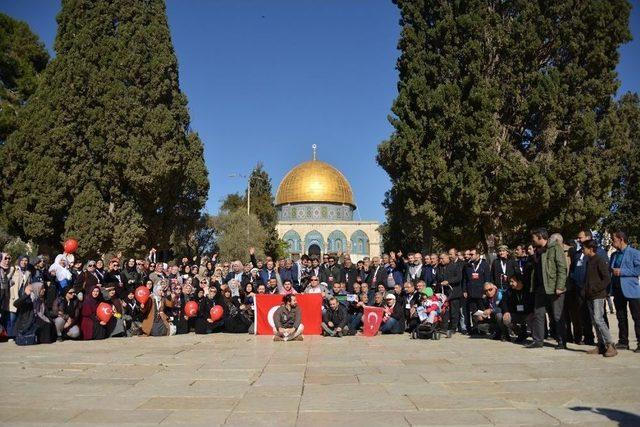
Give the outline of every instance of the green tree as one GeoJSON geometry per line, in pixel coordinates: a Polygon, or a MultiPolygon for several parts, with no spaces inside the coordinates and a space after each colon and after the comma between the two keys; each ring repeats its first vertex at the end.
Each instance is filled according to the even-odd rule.
{"type": "Polygon", "coordinates": [[[267,172],[264,169],[263,163],[259,162],[253,170],[249,180],[251,192],[251,198],[250,207],[251,213],[256,215],[267,235],[264,247],[264,252],[275,259],[278,259],[284,256],[284,248],[276,230],[277,218],[277,213],[274,202],[271,179],[267,172]]]}
{"type": "Polygon", "coordinates": [[[0,182],[5,202],[1,209],[8,222],[8,231],[46,246],[58,246],[61,238],[73,231],[81,244],[97,239],[100,250],[131,252],[153,245],[168,247],[177,242],[186,229],[193,229],[199,218],[209,187],[201,140],[190,130],[186,96],[179,89],[177,62],[170,36],[164,0],[63,0],[55,45],[56,55],[43,74],[41,83],[18,119],[20,127],[10,137],[0,153],[0,162],[3,166],[0,182]],[[104,210],[105,204],[109,225],[105,234],[102,220],[93,220],[71,211],[78,207],[82,213],[104,210]],[[84,194],[82,203],[75,200],[93,186],[98,194],[89,197],[84,194]]]}
{"type": "Polygon", "coordinates": [[[49,56],[43,44],[25,22],[18,21],[0,12],[0,144],[4,143],[9,135],[16,130],[18,112],[37,88],[40,74],[45,68],[49,60],[49,56]]]}
{"type": "Polygon", "coordinates": [[[604,226],[612,232],[619,230],[625,231],[633,242],[640,242],[640,97],[636,94],[626,94],[620,101],[620,107],[610,123],[611,136],[624,143],[619,152],[622,163],[619,176],[614,180],[613,197],[611,213],[604,221],[604,226]]]}
{"type": "Polygon", "coordinates": [[[522,237],[530,227],[541,225],[572,234],[580,227],[593,225],[608,212],[611,188],[618,169],[616,141],[608,139],[603,126],[616,107],[613,97],[618,87],[615,68],[619,60],[618,47],[629,40],[629,4],[626,0],[567,2],[398,0],[401,18],[398,95],[392,107],[391,122],[395,129],[390,139],[379,145],[377,160],[391,178],[392,186],[385,198],[387,221],[385,247],[430,248],[434,239],[449,244],[475,245],[479,242],[491,250],[497,242],[512,242],[522,237]],[[599,171],[593,178],[586,171],[599,171]]]}
{"type": "Polygon", "coordinates": [[[244,262],[249,260],[248,247],[256,247],[256,257],[263,257],[264,253],[263,249],[267,239],[268,235],[259,221],[258,217],[254,214],[247,215],[246,208],[241,208],[233,211],[223,212],[215,218],[213,222],[216,233],[218,247],[222,258],[226,260],[233,260],[238,259],[244,262]]]}

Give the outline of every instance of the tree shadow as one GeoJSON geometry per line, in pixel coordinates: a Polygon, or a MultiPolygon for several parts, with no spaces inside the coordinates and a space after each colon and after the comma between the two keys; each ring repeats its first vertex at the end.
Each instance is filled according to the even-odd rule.
{"type": "Polygon", "coordinates": [[[590,407],[582,406],[576,406],[568,408],[575,411],[586,411],[598,414],[605,416],[610,420],[618,423],[619,426],[629,427],[634,426],[640,426],[640,415],[620,410],[607,408],[590,407]]]}

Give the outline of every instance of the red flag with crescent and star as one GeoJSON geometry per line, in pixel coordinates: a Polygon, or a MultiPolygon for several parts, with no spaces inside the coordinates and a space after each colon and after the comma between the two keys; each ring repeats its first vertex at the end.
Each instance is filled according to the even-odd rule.
{"type": "MultiPolygon", "coordinates": [[[[301,311],[302,323],[304,326],[304,335],[320,335],[322,331],[321,327],[322,317],[322,295],[318,294],[296,294],[297,304],[301,311]]],[[[256,335],[272,335],[274,325],[273,316],[278,307],[282,304],[283,295],[261,294],[257,294],[254,299],[255,303],[254,311],[255,315],[256,335]]]]}
{"type": "Polygon", "coordinates": [[[374,336],[377,334],[381,324],[384,313],[384,309],[380,307],[375,307],[365,306],[362,320],[363,322],[363,336],[374,336]]]}

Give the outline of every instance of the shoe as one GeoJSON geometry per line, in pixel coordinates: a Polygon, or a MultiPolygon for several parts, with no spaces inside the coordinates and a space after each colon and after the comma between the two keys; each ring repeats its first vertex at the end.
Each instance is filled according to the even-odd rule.
{"type": "Polygon", "coordinates": [[[556,349],[554,350],[566,350],[567,348],[567,347],[566,343],[562,342],[558,342],[554,348],[556,349]]]}
{"type": "Polygon", "coordinates": [[[277,341],[284,341],[284,340],[281,336],[277,335],[274,335],[274,339],[272,340],[277,341]]]}
{"type": "Polygon", "coordinates": [[[585,340],[584,341],[584,345],[591,346],[596,345],[596,342],[592,339],[587,339],[585,340]]]}
{"type": "Polygon", "coordinates": [[[618,353],[618,352],[613,344],[609,344],[608,346],[607,344],[606,350],[604,353],[604,357],[613,357],[617,355],[618,353]]]}
{"type": "Polygon", "coordinates": [[[335,337],[341,337],[343,336],[342,332],[336,332],[335,335],[335,337]]]}
{"type": "Polygon", "coordinates": [[[604,348],[600,346],[597,346],[592,349],[586,352],[586,354],[593,355],[604,354],[604,348]]]}
{"type": "Polygon", "coordinates": [[[294,341],[303,341],[303,336],[301,335],[299,335],[292,340],[294,341]]]}
{"type": "Polygon", "coordinates": [[[517,344],[524,344],[526,342],[527,338],[526,336],[518,336],[513,342],[517,344]]]}
{"type": "Polygon", "coordinates": [[[619,343],[615,344],[615,348],[618,349],[629,350],[629,344],[627,343],[623,343],[617,342],[619,343]]]}
{"type": "Polygon", "coordinates": [[[453,331],[449,330],[447,330],[446,333],[446,338],[451,338],[453,334],[453,331]]]}
{"type": "Polygon", "coordinates": [[[636,349],[635,349],[634,353],[640,353],[640,343],[636,349]]]}
{"type": "Polygon", "coordinates": [[[533,341],[533,342],[526,345],[525,344],[525,348],[529,349],[540,348],[544,347],[544,343],[542,342],[533,341]]]}

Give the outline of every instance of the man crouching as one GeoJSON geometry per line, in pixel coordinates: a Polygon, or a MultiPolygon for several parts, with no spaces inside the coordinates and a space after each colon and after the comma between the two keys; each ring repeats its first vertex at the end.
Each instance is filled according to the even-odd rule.
{"type": "Polygon", "coordinates": [[[294,340],[303,341],[302,331],[305,329],[301,323],[301,312],[297,305],[296,296],[293,294],[283,295],[283,303],[275,312],[273,317],[274,323],[274,341],[290,341],[294,340]]]}

